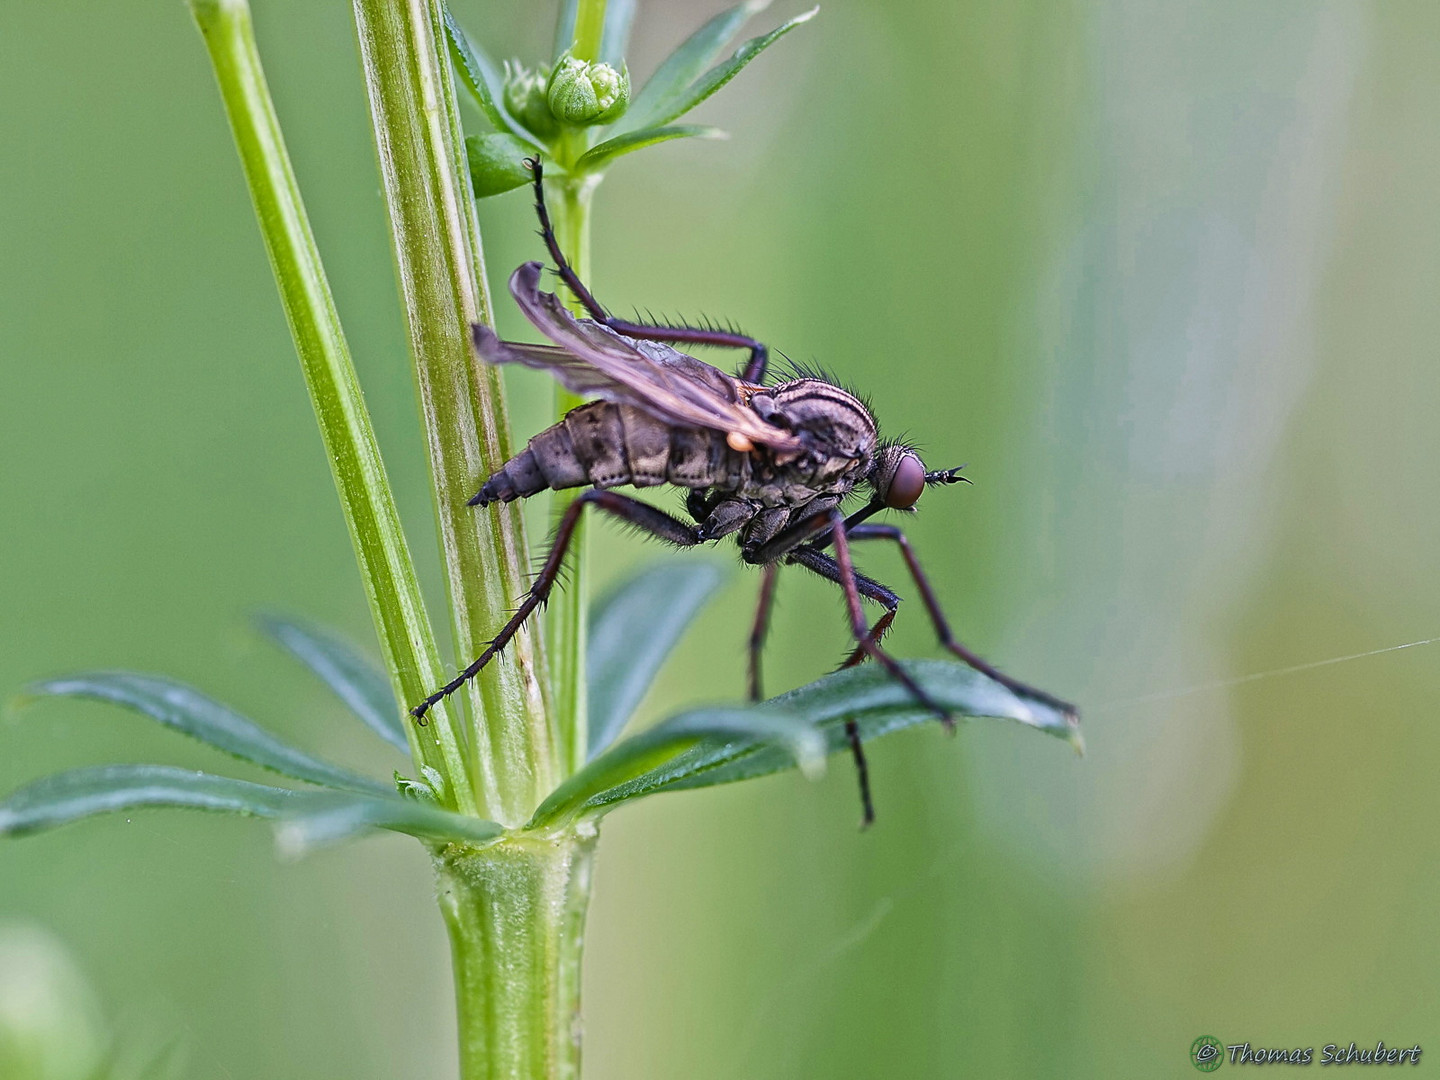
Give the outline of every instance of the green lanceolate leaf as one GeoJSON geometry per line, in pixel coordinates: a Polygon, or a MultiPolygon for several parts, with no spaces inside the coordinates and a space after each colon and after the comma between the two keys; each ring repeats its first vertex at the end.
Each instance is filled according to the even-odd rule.
{"type": "Polygon", "coordinates": [[[645,112],[639,112],[638,106],[631,109],[627,119],[630,127],[653,127],[663,125],[694,108],[719,90],[757,56],[786,33],[813,17],[819,11],[818,6],[795,17],[768,34],[752,39],[742,44],[730,58],[711,68],[692,84],[669,92],[645,112]]]}
{"type": "Polygon", "coordinates": [[[176,807],[233,813],[247,816],[279,817],[302,792],[166,766],[140,765],[110,765],[63,772],[32,783],[0,802],[0,835],[23,835],[104,813],[147,807],[176,807]]]}
{"type": "Polygon", "coordinates": [[[478,199],[500,194],[529,183],[533,177],[523,163],[531,151],[527,143],[512,134],[500,132],[468,136],[465,141],[468,165],[474,197],[478,199]]]}
{"type": "Polygon", "coordinates": [[[264,615],[257,620],[262,631],[308,667],[339,697],[344,704],[374,732],[403,753],[409,753],[408,741],[399,718],[400,711],[389,682],[383,672],[347,643],[318,627],[278,616],[264,615]]]}
{"type": "Polygon", "coordinates": [[[666,141],[688,137],[695,137],[715,139],[728,137],[720,128],[701,125],[675,125],[667,127],[652,128],[631,132],[605,141],[592,148],[579,158],[572,170],[577,174],[604,169],[617,157],[666,141]]]}
{"type": "Polygon", "coordinates": [[[544,144],[509,113],[504,104],[504,81],[500,70],[482,48],[465,33],[448,8],[442,5],[443,17],[454,65],[463,84],[498,132],[509,132],[523,140],[536,150],[545,150],[544,144]]]}
{"type": "Polygon", "coordinates": [[[724,580],[723,570],[713,563],[691,560],[661,563],[638,574],[610,593],[593,609],[588,632],[589,646],[587,661],[588,705],[588,759],[596,756],[618,737],[686,628],[724,580]]]}
{"type": "Polygon", "coordinates": [[[636,6],[636,0],[609,0],[606,7],[599,58],[603,62],[618,68],[624,62],[636,6]]]}
{"type": "Polygon", "coordinates": [[[574,43],[576,22],[578,11],[578,0],[563,0],[558,15],[552,53],[552,62],[557,62],[563,54],[572,49],[574,43]]]}
{"type": "Polygon", "coordinates": [[[768,7],[770,0],[748,0],[714,17],[693,34],[661,64],[634,99],[625,127],[635,129],[648,125],[669,99],[678,97],[715,62],[721,52],[748,19],[768,7]]]}
{"type": "Polygon", "coordinates": [[[395,798],[374,798],[335,794],[316,794],[315,798],[290,805],[277,831],[281,850],[292,855],[303,854],[317,847],[333,845],[375,830],[385,830],[412,836],[433,843],[484,843],[501,835],[505,830],[496,823],[449,812],[413,799],[395,798]]]}
{"type": "Polygon", "coordinates": [[[38,780],[0,801],[0,836],[20,836],[101,814],[145,808],[186,808],[283,820],[280,843],[287,851],[296,852],[344,840],[378,828],[434,842],[486,842],[504,831],[496,824],[398,797],[331,792],[297,791],[167,766],[126,764],[77,769],[38,780]]]}
{"type": "Polygon", "coordinates": [[[826,742],[822,733],[803,718],[773,707],[758,706],[750,708],[706,708],[683,713],[613,746],[559,786],[538,809],[527,827],[540,828],[567,823],[588,812],[593,813],[645,791],[635,791],[635,786],[686,752],[737,753],[772,747],[812,777],[822,772],[826,742]]]}
{"type": "MultiPolygon", "coordinates": [[[[845,719],[855,719],[862,739],[867,741],[921,723],[937,723],[932,713],[918,706],[907,690],[876,665],[867,664],[835,673],[755,707],[759,711],[774,709],[812,724],[824,737],[827,754],[848,750],[845,719]]],[[[647,770],[633,770],[626,782],[587,796],[586,810],[660,791],[702,787],[757,777],[794,767],[794,756],[771,745],[736,740],[683,746],[675,742],[668,757],[658,752],[647,770]]],[[[937,703],[951,710],[957,718],[980,717],[1015,720],[1071,743],[1078,751],[1083,745],[1074,719],[1043,703],[1020,698],[1005,687],[959,663],[933,660],[905,662],[904,667],[937,703]]]]}
{"type": "Polygon", "coordinates": [[[282,774],[322,786],[344,790],[368,792],[385,791],[384,785],[312,756],[285,743],[244,716],[188,686],[162,677],[125,672],[96,672],[48,680],[32,687],[30,693],[87,698],[110,702],[136,710],[165,725],[237,757],[282,774]]]}
{"type": "MultiPolygon", "coordinates": [[[[907,690],[876,665],[867,664],[836,673],[773,699],[773,704],[810,720],[825,733],[829,753],[848,751],[849,743],[843,727],[847,718],[855,718],[862,739],[867,741],[921,723],[937,724],[933,713],[917,706],[907,690]]],[[[1007,688],[961,663],[938,660],[906,661],[903,666],[937,703],[951,710],[957,719],[982,718],[1013,720],[1068,742],[1079,752],[1084,746],[1074,718],[1044,703],[1017,696],[1007,688]]],[[[676,773],[663,781],[666,788],[704,787],[764,775],[792,767],[786,758],[760,748],[756,751],[702,760],[698,754],[688,762],[677,762],[676,773]]]]}

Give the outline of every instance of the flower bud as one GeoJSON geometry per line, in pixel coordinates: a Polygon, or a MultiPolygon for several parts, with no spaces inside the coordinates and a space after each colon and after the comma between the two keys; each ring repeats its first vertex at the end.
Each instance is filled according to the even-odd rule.
{"type": "Polygon", "coordinates": [[[556,133],[558,126],[547,100],[547,90],[550,80],[550,68],[544,64],[532,72],[517,61],[513,65],[507,60],[503,93],[503,100],[506,109],[512,117],[534,135],[545,138],[556,133]]]}
{"type": "Polygon", "coordinates": [[[618,71],[608,64],[579,61],[567,53],[562,56],[550,78],[547,96],[551,113],[562,122],[578,125],[608,123],[619,118],[629,105],[630,85],[627,68],[623,63],[618,71]]]}

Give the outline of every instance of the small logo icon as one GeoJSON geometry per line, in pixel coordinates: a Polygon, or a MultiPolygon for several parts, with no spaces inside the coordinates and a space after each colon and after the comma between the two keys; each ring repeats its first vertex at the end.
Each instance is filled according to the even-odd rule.
{"type": "Polygon", "coordinates": [[[1219,1068],[1223,1061],[1222,1049],[1219,1040],[1211,1036],[1203,1035],[1194,1040],[1190,1049],[1190,1056],[1192,1063],[1197,1070],[1204,1072],[1212,1072],[1219,1068]]]}

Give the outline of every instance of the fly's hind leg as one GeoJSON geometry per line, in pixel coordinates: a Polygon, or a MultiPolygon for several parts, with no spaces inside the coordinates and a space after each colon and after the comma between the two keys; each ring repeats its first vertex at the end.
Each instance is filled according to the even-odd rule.
{"type": "MultiPolygon", "coordinates": [[[[890,540],[898,545],[922,599],[941,645],[976,670],[1000,683],[1020,696],[1034,699],[1073,717],[1079,716],[1075,706],[1006,675],[955,639],[934,592],[907,537],[899,527],[886,524],[858,524],[851,527],[847,535],[850,541],[875,540],[890,540]]],[[[855,662],[864,657],[862,650],[857,649],[850,661],[855,662]]]]}
{"type": "Polygon", "coordinates": [[[852,718],[846,718],[844,729],[856,769],[862,806],[862,829],[874,823],[875,816],[868,770],[868,765],[857,722],[852,718]]]}
{"type": "Polygon", "coordinates": [[[477,659],[452,680],[411,709],[411,715],[422,724],[429,709],[452,694],[480,672],[510,641],[535,610],[547,601],[561,569],[581,514],[586,506],[592,505],[657,539],[681,547],[692,547],[704,541],[699,530],[645,503],[610,491],[591,488],[584,491],[567,508],[556,531],[549,553],[539,573],[514,613],[477,659]]]}
{"type": "Polygon", "coordinates": [[[526,159],[532,171],[537,213],[541,226],[541,234],[560,277],[595,321],[631,338],[667,342],[739,348],[749,350],[750,357],[741,377],[750,382],[762,382],[768,366],[768,347],[757,340],[741,333],[701,327],[649,325],[615,318],[608,314],[582,282],[562,252],[552,226],[544,198],[542,164],[538,157],[526,159]]]}

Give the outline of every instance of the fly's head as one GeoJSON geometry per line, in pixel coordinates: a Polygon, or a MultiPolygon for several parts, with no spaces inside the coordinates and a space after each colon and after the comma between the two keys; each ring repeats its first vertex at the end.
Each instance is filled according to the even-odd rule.
{"type": "Polygon", "coordinates": [[[912,510],[927,486],[970,482],[960,474],[964,466],[943,470],[927,471],[914,447],[897,443],[885,445],[875,457],[874,464],[868,479],[875,492],[876,501],[891,509],[912,510]]]}

